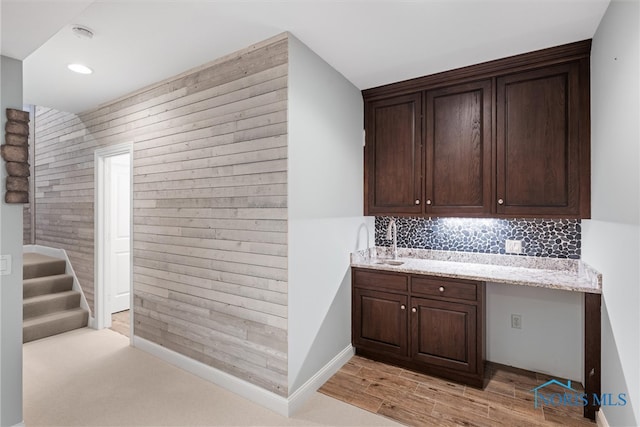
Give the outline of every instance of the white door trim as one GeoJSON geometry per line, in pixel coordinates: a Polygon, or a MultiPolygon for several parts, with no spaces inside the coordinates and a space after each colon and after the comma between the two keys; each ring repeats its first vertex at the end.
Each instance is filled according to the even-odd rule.
{"type": "MultiPolygon", "coordinates": [[[[131,209],[130,226],[133,230],[133,143],[123,143],[96,150],[94,156],[94,180],[95,184],[94,217],[94,273],[95,281],[94,286],[95,308],[95,330],[111,327],[111,314],[107,308],[108,304],[105,286],[105,244],[106,240],[105,231],[105,200],[106,192],[104,179],[105,173],[105,160],[110,157],[129,153],[131,161],[131,178],[130,203],[131,209]]],[[[133,289],[130,291],[130,339],[133,339],[133,289]]],[[[133,233],[130,233],[130,265],[133,266],[133,233]]],[[[130,268],[130,283],[133,288],[133,268],[130,268]]]]}

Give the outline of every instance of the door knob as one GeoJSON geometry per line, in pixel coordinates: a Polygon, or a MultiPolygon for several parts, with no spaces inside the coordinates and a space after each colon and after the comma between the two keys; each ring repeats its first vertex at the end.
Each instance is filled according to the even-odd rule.
{"type": "Polygon", "coordinates": [[[403,304],[400,306],[401,310],[405,310],[406,308],[407,307],[403,304]]]}
{"type": "Polygon", "coordinates": [[[445,287],[444,286],[440,286],[439,289],[440,292],[444,292],[445,291],[445,287]]]}
{"type": "Polygon", "coordinates": [[[431,203],[432,203],[430,199],[429,198],[426,202],[427,205],[431,205],[431,203]]]}
{"type": "Polygon", "coordinates": [[[414,313],[418,312],[417,311],[417,310],[415,307],[410,310],[414,313]]]}
{"type": "Polygon", "coordinates": [[[416,199],[415,202],[416,205],[419,205],[420,204],[420,200],[418,199],[416,199]]]}
{"type": "Polygon", "coordinates": [[[498,203],[499,205],[503,205],[504,204],[504,200],[502,199],[498,199],[498,203]]]}

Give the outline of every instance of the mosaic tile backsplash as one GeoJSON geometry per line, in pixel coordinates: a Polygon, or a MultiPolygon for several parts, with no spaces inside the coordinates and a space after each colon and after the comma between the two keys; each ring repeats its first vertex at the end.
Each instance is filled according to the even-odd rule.
{"type": "MultiPolygon", "coordinates": [[[[523,255],[541,257],[579,259],[581,255],[581,220],[515,219],[440,218],[417,218],[395,217],[398,231],[397,241],[398,247],[409,248],[500,254],[505,254],[505,240],[521,240],[523,245],[523,255]]],[[[377,246],[390,246],[391,242],[386,239],[386,232],[391,217],[375,217],[375,242],[377,246]]]]}

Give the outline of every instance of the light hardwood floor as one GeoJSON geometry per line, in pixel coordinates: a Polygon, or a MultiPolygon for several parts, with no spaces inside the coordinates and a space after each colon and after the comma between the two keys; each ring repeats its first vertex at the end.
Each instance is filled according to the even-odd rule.
{"type": "Polygon", "coordinates": [[[112,325],[110,329],[123,335],[129,338],[130,334],[130,322],[129,310],[124,311],[112,314],[112,325]]]}
{"type": "MultiPolygon", "coordinates": [[[[530,390],[546,382],[550,377],[537,373],[490,363],[486,370],[487,386],[481,390],[366,359],[359,356],[355,356],[321,388],[320,392],[368,411],[382,415],[407,425],[418,426],[541,426],[555,425],[596,427],[595,423],[582,417],[582,407],[554,407],[534,408],[533,394],[530,390]]],[[[573,383],[573,387],[581,391],[581,385],[573,383]]]]}

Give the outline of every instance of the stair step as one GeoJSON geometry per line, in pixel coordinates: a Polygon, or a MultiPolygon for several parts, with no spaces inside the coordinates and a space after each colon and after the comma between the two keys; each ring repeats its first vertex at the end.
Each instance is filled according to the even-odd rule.
{"type": "Polygon", "coordinates": [[[58,275],[41,277],[23,280],[23,298],[25,299],[49,293],[54,293],[68,291],[73,288],[73,275],[62,274],[58,275]]]}
{"type": "Polygon", "coordinates": [[[23,256],[23,279],[28,279],[47,276],[64,274],[66,271],[66,260],[35,253],[25,253],[23,256]]]}
{"type": "Polygon", "coordinates": [[[56,293],[46,294],[33,297],[23,300],[23,319],[27,319],[79,307],[80,303],[80,293],[73,290],[56,293]]]}
{"type": "Polygon", "coordinates": [[[67,310],[31,318],[23,322],[23,341],[24,343],[47,337],[87,326],[88,320],[88,312],[80,307],[75,309],[67,310]]]}

